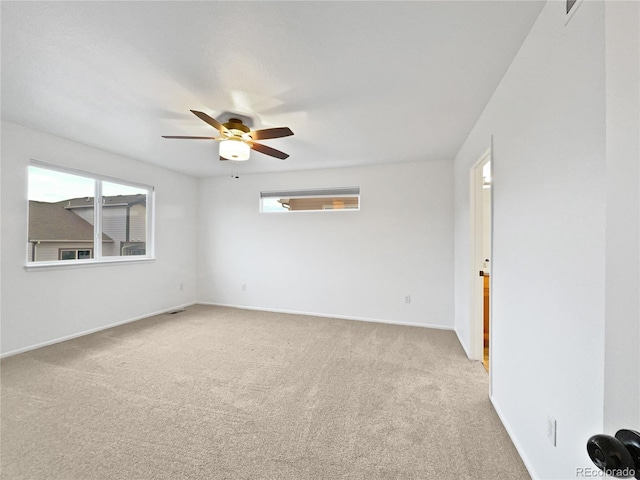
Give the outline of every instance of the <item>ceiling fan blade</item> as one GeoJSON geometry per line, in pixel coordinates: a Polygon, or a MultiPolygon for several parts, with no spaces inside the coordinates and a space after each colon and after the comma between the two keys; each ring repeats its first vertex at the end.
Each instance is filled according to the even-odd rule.
{"type": "Polygon", "coordinates": [[[227,128],[223,126],[220,122],[208,115],[200,111],[190,110],[190,111],[202,120],[210,125],[222,133],[227,131],[227,128]]]}
{"type": "Polygon", "coordinates": [[[283,152],[267,146],[260,144],[252,142],[250,145],[252,149],[264,154],[283,160],[289,157],[289,155],[283,152]]]}
{"type": "Polygon", "coordinates": [[[215,137],[211,137],[191,136],[162,136],[162,138],[175,139],[193,139],[214,140],[218,140],[221,138],[215,137]]]}
{"type": "Polygon", "coordinates": [[[260,140],[284,137],[294,135],[291,129],[287,127],[279,127],[277,128],[272,128],[260,130],[252,131],[249,134],[253,140],[260,140]]]}

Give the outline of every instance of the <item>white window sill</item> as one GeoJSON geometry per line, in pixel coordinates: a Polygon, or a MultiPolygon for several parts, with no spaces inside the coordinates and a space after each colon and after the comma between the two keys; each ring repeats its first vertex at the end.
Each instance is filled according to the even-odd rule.
{"type": "Polygon", "coordinates": [[[30,271],[53,269],[62,269],[82,267],[87,267],[111,265],[117,264],[146,263],[153,262],[157,259],[153,257],[134,258],[128,257],[118,257],[113,259],[87,260],[74,260],[62,261],[40,262],[32,262],[28,263],[24,266],[25,270],[30,271]]]}

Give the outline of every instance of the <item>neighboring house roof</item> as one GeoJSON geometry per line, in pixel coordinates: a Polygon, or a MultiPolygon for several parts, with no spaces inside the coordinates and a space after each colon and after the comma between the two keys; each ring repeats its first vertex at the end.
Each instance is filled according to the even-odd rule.
{"type": "MultiPolygon", "coordinates": [[[[53,203],[34,201],[29,201],[29,242],[43,241],[58,242],[62,241],[73,242],[92,242],[94,238],[94,227],[88,222],[71,211],[61,207],[61,202],[53,203]]],[[[109,236],[103,234],[102,238],[104,242],[114,242],[109,236]]]]}
{"type": "MultiPolygon", "coordinates": [[[[103,206],[107,207],[112,206],[132,206],[141,203],[146,205],[146,194],[134,194],[131,195],[103,196],[103,206]]],[[[80,197],[61,201],[58,203],[68,209],[89,207],[93,207],[94,197],[80,197]]]]}

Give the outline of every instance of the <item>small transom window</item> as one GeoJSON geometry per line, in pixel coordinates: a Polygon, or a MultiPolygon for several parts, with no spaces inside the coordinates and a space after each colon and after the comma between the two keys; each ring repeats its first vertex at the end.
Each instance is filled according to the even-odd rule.
{"type": "Polygon", "coordinates": [[[360,209],[360,191],[359,187],[337,187],[324,189],[261,192],[260,197],[260,211],[267,213],[277,213],[307,211],[356,211],[360,209]]]}

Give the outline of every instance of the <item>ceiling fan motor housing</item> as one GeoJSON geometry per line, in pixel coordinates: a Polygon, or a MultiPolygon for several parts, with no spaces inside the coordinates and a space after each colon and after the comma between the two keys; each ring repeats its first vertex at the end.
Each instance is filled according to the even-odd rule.
{"type": "Polygon", "coordinates": [[[223,124],[225,127],[235,135],[242,136],[243,133],[250,133],[250,128],[243,124],[242,120],[235,118],[231,118],[228,122],[223,124]]]}

